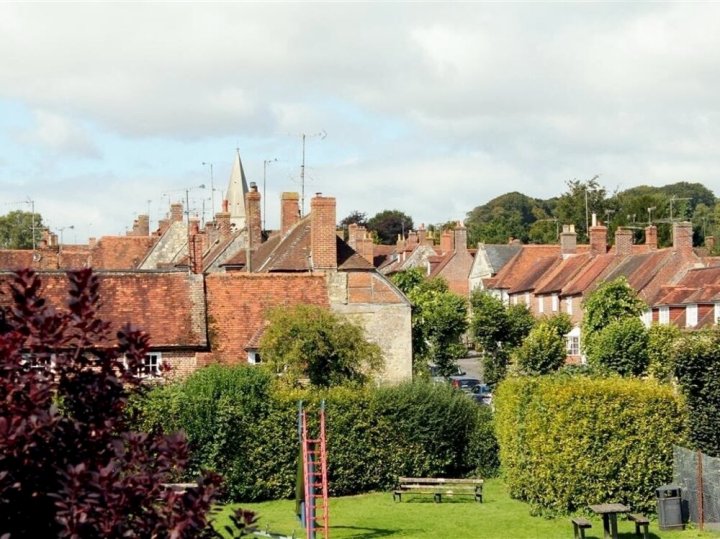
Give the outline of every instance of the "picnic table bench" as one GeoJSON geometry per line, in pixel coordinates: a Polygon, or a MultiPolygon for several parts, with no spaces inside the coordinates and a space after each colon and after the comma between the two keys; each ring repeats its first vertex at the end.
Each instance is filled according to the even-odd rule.
{"type": "Polygon", "coordinates": [[[393,501],[402,501],[402,494],[432,495],[435,502],[440,504],[443,496],[472,496],[474,500],[481,503],[483,500],[483,479],[477,479],[433,478],[420,478],[400,477],[396,487],[393,492],[393,501]]]}

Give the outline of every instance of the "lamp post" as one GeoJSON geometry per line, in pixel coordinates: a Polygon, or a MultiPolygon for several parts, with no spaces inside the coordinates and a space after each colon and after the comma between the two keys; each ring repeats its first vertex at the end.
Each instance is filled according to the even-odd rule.
{"type": "Polygon", "coordinates": [[[262,196],[263,200],[262,221],[262,230],[266,230],[266,199],[267,201],[266,192],[266,177],[267,165],[273,162],[277,162],[278,161],[277,157],[272,159],[263,161],[263,187],[262,196]]]}

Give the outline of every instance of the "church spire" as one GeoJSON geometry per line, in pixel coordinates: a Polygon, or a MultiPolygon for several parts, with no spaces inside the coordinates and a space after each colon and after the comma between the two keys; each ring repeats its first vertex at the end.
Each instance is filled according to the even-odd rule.
{"type": "Polygon", "coordinates": [[[235,225],[237,231],[245,227],[246,223],[245,195],[248,191],[248,186],[238,148],[236,154],[231,173],[226,198],[228,202],[228,210],[230,214],[231,223],[235,225]]]}

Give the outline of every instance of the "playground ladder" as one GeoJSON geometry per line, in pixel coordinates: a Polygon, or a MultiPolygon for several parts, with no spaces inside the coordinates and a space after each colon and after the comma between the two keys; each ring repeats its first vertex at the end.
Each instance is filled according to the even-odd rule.
{"type": "Polygon", "coordinates": [[[301,410],[302,434],[303,471],[305,490],[305,522],[307,539],[329,539],[329,504],[327,472],[327,457],[324,401],[319,411],[319,438],[310,438],[308,434],[307,414],[305,410],[301,410]]]}

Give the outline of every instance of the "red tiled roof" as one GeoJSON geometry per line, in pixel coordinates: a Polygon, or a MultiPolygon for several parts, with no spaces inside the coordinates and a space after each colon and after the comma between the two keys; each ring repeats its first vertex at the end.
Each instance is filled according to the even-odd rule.
{"type": "Polygon", "coordinates": [[[561,292],[564,285],[572,280],[583,268],[591,262],[592,258],[589,254],[581,254],[567,257],[550,271],[543,276],[541,280],[536,283],[534,294],[549,294],[561,292]]]}
{"type": "Polygon", "coordinates": [[[620,262],[621,258],[610,254],[604,254],[602,255],[594,256],[588,264],[573,278],[562,288],[561,295],[566,296],[583,295],[589,292],[605,271],[620,262]]]}
{"type": "Polygon", "coordinates": [[[502,289],[512,289],[517,286],[524,277],[531,266],[539,259],[549,257],[559,257],[560,253],[560,245],[523,245],[520,250],[498,273],[495,277],[493,288],[502,289]]]}
{"type": "Polygon", "coordinates": [[[524,274],[519,276],[518,282],[514,286],[509,289],[508,293],[513,294],[534,290],[538,282],[542,280],[547,273],[553,271],[554,268],[562,262],[559,257],[550,256],[550,257],[541,258],[534,261],[530,267],[528,267],[524,274]]]}
{"type": "Polygon", "coordinates": [[[96,244],[90,249],[91,255],[90,263],[94,269],[113,270],[124,270],[137,268],[154,244],[158,241],[158,237],[152,236],[106,236],[99,239],[96,244]]]}
{"type": "MultiPolygon", "coordinates": [[[[186,272],[97,272],[101,302],[98,312],[100,318],[109,322],[112,335],[129,322],[150,334],[151,344],[154,348],[203,347],[207,345],[205,321],[205,307],[202,276],[193,275],[186,272]]],[[[42,272],[40,276],[42,283],[41,293],[51,306],[64,309],[67,303],[68,278],[65,272],[42,272]]],[[[9,297],[6,292],[12,273],[0,274],[0,304],[7,304],[9,297]]]]}
{"type": "Polygon", "coordinates": [[[324,276],[305,274],[254,274],[232,272],[211,274],[206,277],[208,312],[208,328],[212,342],[212,355],[215,360],[227,363],[245,363],[246,355],[245,350],[252,338],[265,322],[268,311],[273,307],[284,306],[288,307],[300,304],[309,304],[330,307],[324,276]]]}

